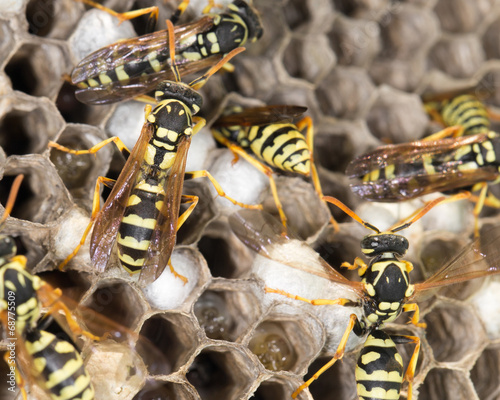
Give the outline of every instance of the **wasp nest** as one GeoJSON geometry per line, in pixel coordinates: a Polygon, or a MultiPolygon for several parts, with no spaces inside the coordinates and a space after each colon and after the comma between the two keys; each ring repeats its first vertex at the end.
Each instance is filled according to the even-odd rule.
{"type": "MultiPolygon", "coordinates": [[[[3,205],[15,175],[26,174],[18,199],[4,232],[14,236],[28,260],[28,267],[84,305],[141,334],[147,344],[133,353],[125,343],[98,343],[83,354],[100,399],[288,399],[294,390],[333,355],[352,310],[344,307],[314,307],[276,295],[264,295],[263,284],[286,283],[288,291],[311,298],[334,298],[342,296],[320,279],[308,277],[295,270],[260,260],[233,235],[226,219],[236,208],[215,196],[208,182],[186,182],[185,192],[200,196],[200,204],[179,232],[172,262],[178,272],[188,278],[187,285],[168,272],[145,290],[118,267],[99,274],[92,268],[86,243],[64,273],[55,268],[76,246],[89,219],[97,176],[117,177],[124,162],[110,145],[93,156],[76,156],[48,149],[49,139],[74,149],[85,149],[112,135],[120,136],[129,148],[135,144],[144,120],[144,105],[133,101],[107,106],[88,106],[75,101],[73,87],[62,79],[90,51],[136,33],[129,21],[119,25],[112,16],[70,0],[11,0],[0,5],[0,194],[3,205]]],[[[235,73],[216,74],[203,89],[204,103],[201,114],[211,122],[231,100],[247,105],[290,104],[306,106],[315,124],[315,156],[324,193],[341,199],[380,229],[410,214],[422,201],[392,206],[364,204],[352,195],[343,170],[353,157],[384,142],[400,143],[420,139],[436,127],[428,121],[418,94],[429,88],[436,91],[473,84],[488,92],[493,107],[500,102],[497,89],[500,72],[500,8],[494,1],[436,1],[254,0],[264,22],[265,36],[234,59],[235,73]]],[[[420,336],[422,347],[415,377],[413,399],[498,399],[500,395],[500,329],[498,280],[456,286],[421,304],[422,317],[429,327],[425,330],[397,322],[388,330],[420,336]]],[[[306,180],[282,175],[276,181],[291,228],[335,267],[359,255],[359,240],[366,232],[333,207],[331,211],[342,224],[337,234],[327,225],[329,212],[306,180]]],[[[466,244],[472,229],[471,204],[440,206],[407,231],[411,246],[408,257],[415,265],[414,280],[423,279],[466,244]]],[[[217,148],[207,128],[194,137],[186,170],[208,169],[229,195],[245,203],[263,203],[266,210],[276,214],[267,179],[243,159],[235,163],[230,150],[217,148]]],[[[299,396],[303,399],[355,399],[354,364],[362,340],[351,334],[346,355],[299,396]]],[[[119,11],[162,1],[105,1],[106,5],[119,11]]],[[[184,19],[198,18],[205,1],[192,1],[184,19]]],[[[496,226],[495,210],[485,210],[484,225],[496,226]]],[[[400,346],[406,366],[413,346],[400,346]]],[[[173,11],[161,9],[165,19],[173,11]]],[[[2,397],[7,393],[2,378],[2,397]]]]}

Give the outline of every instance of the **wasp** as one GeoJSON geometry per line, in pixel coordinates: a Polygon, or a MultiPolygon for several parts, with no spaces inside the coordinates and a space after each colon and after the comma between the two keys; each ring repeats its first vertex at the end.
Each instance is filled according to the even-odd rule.
{"type": "Polygon", "coordinates": [[[174,30],[175,41],[172,45],[168,40],[169,34],[168,29],[155,32],[138,37],[120,41],[98,50],[84,58],[73,70],[71,80],[79,88],[76,92],[76,97],[82,102],[88,104],[107,104],[133,98],[154,90],[160,82],[176,78],[171,70],[171,47],[174,47],[176,55],[175,63],[179,72],[183,76],[208,68],[213,65],[225,55],[249,42],[254,42],[262,36],[263,32],[262,24],[258,12],[242,0],[236,0],[228,6],[226,13],[205,16],[195,22],[177,26],[174,30]]]}
{"type": "Polygon", "coordinates": [[[325,278],[350,292],[357,300],[344,298],[312,300],[277,289],[266,287],[266,292],[278,294],[314,305],[337,305],[362,308],[362,317],[352,314],[333,358],[292,394],[294,398],[344,355],[347,340],[352,331],[359,337],[368,335],[361,354],[372,353],[374,362],[370,363],[369,358],[361,356],[358,361],[356,375],[358,386],[358,396],[363,399],[398,399],[403,378],[409,382],[408,399],[412,396],[412,383],[416,368],[420,346],[420,338],[411,336],[388,335],[385,331],[385,325],[396,320],[402,313],[414,312],[410,322],[416,326],[424,328],[426,324],[419,322],[419,307],[415,301],[422,295],[430,290],[472,279],[486,277],[500,272],[497,258],[500,235],[496,232],[486,238],[475,240],[448,264],[421,283],[411,283],[410,274],[413,268],[412,263],[403,259],[409,247],[409,241],[397,232],[409,227],[436,205],[450,200],[442,196],[429,203],[411,218],[386,231],[382,231],[362,219],[337,199],[325,196],[325,200],[338,207],[366,228],[374,232],[361,240],[362,253],[371,260],[367,265],[360,257],[351,264],[345,261],[341,266],[351,269],[357,269],[362,281],[351,281],[343,276],[318,256],[316,260],[295,260],[288,245],[293,238],[286,231],[282,225],[266,214],[243,209],[230,217],[230,224],[236,235],[249,247],[264,256],[287,266],[325,278]],[[394,343],[415,343],[415,347],[404,377],[401,358],[397,352],[394,343]]]}
{"type": "MultiPolygon", "coordinates": [[[[82,358],[72,344],[36,327],[42,306],[50,306],[50,313],[57,315],[61,310],[65,314],[70,327],[78,333],[83,333],[73,319],[67,307],[59,301],[61,293],[36,276],[26,271],[26,257],[16,255],[17,249],[12,237],[0,234],[0,317],[7,337],[7,351],[4,358],[9,367],[9,381],[11,389],[15,388],[14,382],[20,386],[24,398],[26,398],[23,379],[17,368],[22,370],[27,377],[35,376],[40,386],[54,399],[94,399],[94,392],[88,372],[84,368],[82,358]],[[32,360],[30,365],[22,365],[28,359],[32,360]]],[[[15,180],[0,224],[3,225],[10,212],[23,176],[19,175],[15,180]]]]}
{"type": "MultiPolygon", "coordinates": [[[[16,385],[20,387],[24,400],[26,397],[25,383],[38,386],[53,400],[94,399],[94,389],[88,372],[78,351],[73,344],[54,335],[38,326],[42,308],[48,309],[46,315],[52,316],[61,327],[75,340],[82,335],[94,341],[110,338],[120,341],[132,349],[139,339],[141,346],[155,354],[151,344],[125,328],[118,325],[90,309],[72,304],[71,300],[64,297],[60,289],[56,289],[36,275],[29,273],[26,269],[26,256],[16,255],[17,249],[14,240],[11,236],[0,234],[0,318],[6,336],[7,348],[4,358],[9,368],[8,383],[14,392],[16,385]],[[106,332],[102,337],[96,336],[88,331],[82,329],[73,314],[78,314],[88,327],[92,327],[94,331],[106,332]]],[[[3,226],[11,210],[23,176],[19,175],[14,181],[0,225],[3,226]]],[[[143,371],[135,371],[139,376],[143,371]]],[[[160,356],[158,360],[165,362],[160,356]]]]}
{"type": "MultiPolygon", "coordinates": [[[[211,130],[215,139],[234,153],[246,160],[268,177],[272,194],[282,222],[285,227],[287,219],[277,192],[276,184],[273,175],[274,170],[279,170],[312,178],[313,186],[321,199],[323,195],[318,175],[313,159],[313,138],[314,130],[311,118],[307,116],[303,117],[296,124],[292,121],[301,116],[307,109],[301,106],[277,105],[268,106],[248,108],[244,109],[238,106],[227,108],[219,118],[213,123],[211,130]],[[301,133],[305,128],[306,134],[301,133]]],[[[331,222],[338,231],[338,225],[332,216],[331,222]]]]}
{"type": "MultiPolygon", "coordinates": [[[[185,165],[192,136],[205,125],[205,119],[199,118],[194,126],[193,116],[201,109],[202,96],[193,87],[200,87],[226,62],[244,49],[239,47],[231,52],[205,74],[188,85],[180,82],[180,75],[175,63],[171,66],[177,81],[165,81],[158,85],[155,96],[158,103],[154,109],[146,105],[146,122],[135,146],[131,153],[117,137],[112,137],[87,150],[75,151],[51,142],[50,146],[74,154],[92,154],[112,141],[129,158],[116,182],[102,177],[97,181],[91,219],[79,245],[61,264],[60,269],[76,254],[93,226],[90,250],[92,262],[97,270],[104,272],[116,241],[121,266],[130,274],[140,273],[140,283],[147,284],[158,278],[169,262],[176,238],[176,232],[198,203],[198,197],[182,195],[184,177],[208,177],[220,195],[241,207],[261,208],[261,205],[247,206],[227,196],[208,171],[185,172],[185,165]],[[99,188],[101,184],[112,185],[112,190],[102,209],[99,212],[99,188]],[[191,203],[188,209],[179,217],[180,203],[191,203]]],[[[173,26],[168,20],[170,43],[174,43],[173,26]]],[[[175,59],[175,47],[171,45],[171,59],[175,59]]],[[[177,276],[186,281],[184,277],[178,275],[171,265],[171,271],[177,276]]]]}

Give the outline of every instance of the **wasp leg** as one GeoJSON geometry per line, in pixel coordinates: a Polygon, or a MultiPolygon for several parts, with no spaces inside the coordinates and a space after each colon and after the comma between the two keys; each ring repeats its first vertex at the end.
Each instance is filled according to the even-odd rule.
{"type": "Polygon", "coordinates": [[[246,152],[244,149],[230,141],[221,134],[215,130],[212,130],[212,133],[217,141],[226,147],[234,153],[237,157],[241,157],[247,161],[262,173],[268,177],[272,195],[280,217],[280,219],[284,227],[288,226],[287,225],[287,219],[285,214],[283,208],[282,204],[279,198],[275,180],[274,181],[273,172],[268,166],[257,160],[246,152]]]}
{"type": "Polygon", "coordinates": [[[329,299],[314,299],[312,300],[304,298],[300,296],[294,295],[279,289],[275,289],[267,287],[265,287],[265,292],[270,293],[279,294],[292,299],[306,302],[312,305],[341,305],[343,306],[348,305],[353,305],[355,304],[352,300],[341,298],[333,300],[329,299]]]}
{"type": "Polygon", "coordinates": [[[210,13],[213,8],[217,8],[221,9],[224,7],[220,4],[216,4],[214,0],[208,0],[208,4],[207,5],[202,11],[203,14],[207,14],[210,13]]]}
{"type": "Polygon", "coordinates": [[[356,257],[352,265],[348,262],[343,262],[341,265],[342,268],[346,268],[350,270],[354,270],[358,268],[359,268],[358,272],[361,277],[366,271],[368,267],[368,264],[363,260],[359,257],[356,257]]]}
{"type": "Polygon", "coordinates": [[[116,145],[119,150],[124,156],[127,160],[128,156],[129,158],[130,152],[124,144],[118,137],[114,136],[103,141],[95,145],[87,150],[76,150],[70,149],[50,140],[48,146],[59,150],[65,152],[76,155],[90,154],[94,154],[108,144],[112,142],[116,145]]]}
{"type": "Polygon", "coordinates": [[[114,185],[115,181],[111,179],[103,177],[98,177],[94,193],[93,205],[92,210],[91,217],[89,223],[86,228],[79,243],[72,253],[69,254],[58,267],[62,271],[72,258],[77,254],[79,250],[84,244],[97,216],[100,211],[100,185],[103,184],[109,187],[114,185]]]}
{"type": "Polygon", "coordinates": [[[453,137],[457,137],[462,136],[464,131],[464,126],[460,126],[456,125],[458,126],[453,126],[445,128],[442,130],[426,137],[421,141],[431,141],[438,140],[449,137],[449,136],[453,137]]]}
{"type": "MultiPolygon", "coordinates": [[[[198,196],[182,195],[181,201],[185,204],[191,203],[187,210],[185,211],[179,216],[177,224],[176,231],[177,232],[187,219],[190,215],[198,203],[199,199],[198,196]]],[[[181,279],[185,285],[188,281],[188,279],[182,275],[176,272],[172,264],[171,265],[171,258],[168,263],[170,270],[175,277],[181,279]]]]}
{"type": "Polygon", "coordinates": [[[292,398],[296,398],[305,388],[309,387],[314,380],[318,379],[319,376],[328,369],[338,360],[342,358],[345,352],[346,345],[349,335],[356,325],[359,325],[359,322],[355,314],[351,314],[350,318],[349,323],[344,333],[334,356],[331,360],[317,371],[312,377],[292,393],[292,398]]]}
{"type": "Polygon", "coordinates": [[[398,335],[391,335],[391,339],[398,344],[404,344],[413,343],[415,344],[415,348],[412,355],[405,375],[404,380],[408,381],[408,389],[407,400],[412,400],[412,387],[413,379],[415,374],[420,348],[420,338],[414,336],[398,335]]]}
{"type": "Polygon", "coordinates": [[[438,123],[443,126],[446,126],[441,114],[437,108],[442,103],[436,102],[430,102],[424,104],[424,108],[427,114],[429,114],[430,118],[434,121],[438,123]]]}
{"type": "MultiPolygon", "coordinates": [[[[475,219],[475,226],[474,233],[475,237],[479,237],[479,215],[481,212],[484,205],[494,208],[500,208],[500,199],[499,199],[491,193],[488,193],[488,182],[482,182],[473,186],[472,191],[480,191],[479,196],[470,196],[470,200],[476,203],[473,212],[475,219]]],[[[496,181],[492,183],[498,183],[496,181]]]]}
{"type": "Polygon", "coordinates": [[[137,10],[133,10],[128,12],[120,13],[117,12],[96,2],[92,0],[75,0],[84,3],[90,6],[106,12],[118,19],[120,24],[123,22],[143,15],[150,14],[150,19],[154,20],[155,25],[158,18],[159,10],[157,6],[154,6],[137,10]]]}
{"type": "MultiPolygon", "coordinates": [[[[310,158],[311,178],[315,189],[318,194],[319,198],[326,204],[328,203],[322,198],[324,197],[321,186],[317,170],[315,165],[313,152],[314,150],[313,138],[314,136],[314,128],[312,120],[309,116],[306,116],[296,123],[297,128],[300,132],[306,127],[306,142],[309,149],[310,154],[310,158]]],[[[335,232],[339,232],[340,229],[338,224],[334,218],[330,215],[330,222],[334,228],[335,232]]]]}
{"type": "Polygon", "coordinates": [[[94,341],[102,340],[103,338],[96,336],[89,332],[82,329],[73,316],[69,309],[61,300],[62,292],[59,288],[55,289],[45,282],[37,291],[37,295],[44,307],[49,307],[46,316],[50,315],[54,315],[56,319],[58,314],[62,312],[70,330],[76,336],[83,335],[94,341]]]}
{"type": "Polygon", "coordinates": [[[170,21],[173,23],[171,24],[176,24],[182,15],[184,13],[190,2],[190,0],[183,0],[179,5],[174,13],[170,18],[170,21]]]}
{"type": "Polygon", "coordinates": [[[422,328],[426,328],[426,324],[422,322],[419,322],[420,317],[419,308],[417,304],[415,303],[408,303],[402,306],[404,307],[402,308],[403,312],[413,312],[411,311],[415,312],[408,323],[410,323],[414,325],[422,328]]]}

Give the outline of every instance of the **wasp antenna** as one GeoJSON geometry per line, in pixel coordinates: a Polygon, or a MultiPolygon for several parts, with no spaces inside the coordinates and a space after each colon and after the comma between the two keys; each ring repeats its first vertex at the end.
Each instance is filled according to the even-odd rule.
{"type": "Polygon", "coordinates": [[[208,79],[220,69],[225,64],[235,56],[242,52],[246,49],[242,47],[238,47],[230,52],[216,64],[209,69],[205,74],[198,78],[192,81],[189,86],[196,90],[200,89],[206,83],[208,79]]]}
{"type": "Polygon", "coordinates": [[[2,227],[6,219],[7,219],[11,212],[15,202],[21,183],[25,175],[21,174],[20,173],[15,179],[11,188],[11,189],[5,208],[4,214],[0,220],[0,228],[2,227]]]}
{"type": "Polygon", "coordinates": [[[430,211],[433,208],[438,204],[446,200],[446,197],[442,196],[428,203],[422,208],[408,221],[394,227],[390,228],[390,232],[394,233],[405,229],[411,226],[415,222],[417,221],[430,211]]]}
{"type": "Polygon", "coordinates": [[[168,35],[169,48],[171,64],[171,69],[175,77],[175,82],[180,82],[181,80],[180,74],[177,66],[175,60],[175,40],[174,27],[171,21],[170,20],[166,20],[168,35]]]}
{"type": "Polygon", "coordinates": [[[363,220],[353,211],[343,203],[339,200],[333,197],[329,196],[323,196],[322,198],[323,200],[335,205],[336,206],[356,221],[362,225],[366,228],[371,230],[377,233],[380,233],[380,230],[371,224],[363,220]]]}

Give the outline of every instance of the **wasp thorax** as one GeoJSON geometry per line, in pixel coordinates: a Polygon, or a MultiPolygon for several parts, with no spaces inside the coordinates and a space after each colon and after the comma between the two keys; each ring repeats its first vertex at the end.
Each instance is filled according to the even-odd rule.
{"type": "Polygon", "coordinates": [[[164,81],[159,84],[157,88],[155,93],[155,97],[158,102],[168,99],[173,99],[178,100],[188,106],[192,113],[195,114],[199,111],[202,105],[202,98],[200,94],[193,89],[188,85],[180,82],[164,81]]]}
{"type": "Polygon", "coordinates": [[[409,248],[409,244],[407,239],[400,235],[385,233],[377,233],[364,237],[361,243],[362,252],[366,255],[372,257],[379,254],[388,252],[403,256],[409,248]]]}

